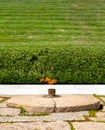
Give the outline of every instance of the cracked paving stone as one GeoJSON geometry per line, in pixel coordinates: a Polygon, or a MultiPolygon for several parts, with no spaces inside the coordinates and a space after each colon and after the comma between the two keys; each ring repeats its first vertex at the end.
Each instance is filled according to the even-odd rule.
{"type": "Polygon", "coordinates": [[[4,116],[8,116],[6,115],[11,116],[15,116],[19,114],[20,114],[20,109],[14,108],[0,108],[0,115],[4,116]]]}
{"type": "Polygon", "coordinates": [[[60,113],[58,112],[66,112],[83,111],[93,109],[98,109],[100,106],[100,100],[95,98],[95,97],[92,96],[94,95],[78,95],[76,94],[72,95],[68,94],[66,95],[60,95],[59,99],[58,97],[54,97],[53,99],[51,98],[46,98],[42,95],[34,95],[24,96],[26,95],[14,97],[8,100],[8,106],[13,107],[22,107],[24,108],[26,112],[33,113],[39,113],[46,112],[51,113],[56,112],[60,113]]]}

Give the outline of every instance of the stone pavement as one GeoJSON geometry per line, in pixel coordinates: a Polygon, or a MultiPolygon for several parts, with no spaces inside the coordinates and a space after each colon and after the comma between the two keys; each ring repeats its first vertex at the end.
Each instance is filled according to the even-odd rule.
{"type": "MultiPolygon", "coordinates": [[[[12,99],[16,99],[17,96],[3,96],[3,94],[0,98],[0,130],[24,130],[22,129],[29,130],[105,130],[105,97],[104,95],[102,96],[95,95],[95,99],[94,101],[100,100],[103,105],[103,109],[101,110],[96,110],[88,112],[88,110],[74,112],[70,112],[48,113],[29,113],[25,111],[23,107],[15,108],[8,106],[8,104],[12,99]]],[[[86,98],[87,100],[87,95],[86,98]]],[[[66,100],[65,101],[66,103],[66,100]]],[[[90,103],[90,100],[89,101],[90,103]]]]}

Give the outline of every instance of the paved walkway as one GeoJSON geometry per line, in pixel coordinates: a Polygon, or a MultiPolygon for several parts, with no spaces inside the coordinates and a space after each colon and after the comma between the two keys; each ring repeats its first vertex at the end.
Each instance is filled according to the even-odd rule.
{"type": "Polygon", "coordinates": [[[105,97],[104,95],[98,96],[96,95],[95,97],[99,99],[103,105],[103,109],[99,111],[89,111],[91,112],[85,111],[74,112],[56,113],[52,113],[48,115],[47,113],[46,113],[33,114],[25,112],[23,108],[22,107],[18,108],[7,107],[9,106],[7,105],[9,100],[15,97],[16,96],[2,96],[4,95],[0,96],[0,130],[24,130],[22,129],[29,130],[105,130],[105,97]]]}

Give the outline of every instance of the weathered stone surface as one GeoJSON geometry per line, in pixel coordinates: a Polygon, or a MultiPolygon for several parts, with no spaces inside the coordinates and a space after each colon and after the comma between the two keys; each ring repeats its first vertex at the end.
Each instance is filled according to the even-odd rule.
{"type": "Polygon", "coordinates": [[[3,101],[5,102],[0,103],[0,108],[7,108],[8,106],[7,105],[7,101],[3,101]]]}
{"type": "Polygon", "coordinates": [[[86,111],[83,111],[79,112],[74,112],[60,113],[52,113],[50,116],[50,118],[58,120],[64,120],[68,121],[77,120],[85,120],[85,117],[84,119],[83,115],[87,115],[88,117],[88,112],[86,111]]]}
{"type": "Polygon", "coordinates": [[[77,111],[81,111],[86,110],[95,109],[99,108],[100,104],[100,101],[91,95],[61,95],[61,97],[56,98],[55,96],[54,100],[56,103],[56,112],[64,112],[77,111]]]}
{"type": "Polygon", "coordinates": [[[53,98],[46,98],[41,95],[34,96],[30,95],[28,96],[20,96],[12,97],[12,98],[8,100],[8,106],[15,107],[20,107],[22,106],[27,112],[34,113],[49,112],[47,113],[56,112],[66,112],[81,111],[86,110],[95,109],[99,108],[100,102],[100,101],[91,95],[62,95],[59,97],[60,96],[53,98]]]}
{"type": "Polygon", "coordinates": [[[96,115],[96,117],[90,117],[89,119],[93,121],[101,121],[105,122],[105,112],[97,112],[96,115]]]}
{"type": "Polygon", "coordinates": [[[31,96],[33,95],[29,96],[28,95],[26,96],[17,96],[12,98],[8,100],[8,106],[13,107],[23,107],[27,112],[32,113],[40,113],[47,112],[49,113],[54,112],[55,106],[55,104],[53,100],[51,99],[53,98],[45,98],[41,95],[31,96]]]}
{"type": "Polygon", "coordinates": [[[25,123],[8,123],[0,124],[0,130],[70,130],[70,127],[67,122],[58,121],[56,122],[39,122],[25,123]]]}
{"type": "Polygon", "coordinates": [[[105,130],[105,123],[93,122],[75,122],[73,123],[72,123],[75,129],[76,130],[105,130]]]}
{"type": "Polygon", "coordinates": [[[12,108],[0,108],[0,115],[8,116],[6,115],[10,116],[14,116],[20,114],[20,109],[12,108]]]}
{"type": "Polygon", "coordinates": [[[88,115],[88,112],[87,111],[84,111],[80,112],[75,112],[61,113],[53,113],[49,115],[43,116],[30,116],[32,115],[28,116],[0,116],[0,122],[25,122],[40,121],[55,121],[59,120],[63,121],[67,120],[65,121],[69,120],[67,121],[78,120],[84,120],[86,119],[82,116],[84,115],[88,115]]]}
{"type": "Polygon", "coordinates": [[[100,118],[102,117],[103,118],[104,117],[105,119],[105,112],[98,112],[97,111],[96,116],[100,118]]]}

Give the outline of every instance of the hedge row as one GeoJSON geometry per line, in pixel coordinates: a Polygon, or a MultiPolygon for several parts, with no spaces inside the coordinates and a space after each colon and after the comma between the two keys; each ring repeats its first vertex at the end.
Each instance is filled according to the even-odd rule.
{"type": "Polygon", "coordinates": [[[46,49],[48,48],[42,49],[33,49],[27,50],[29,49],[24,50],[14,49],[0,49],[0,83],[3,84],[38,84],[41,82],[39,82],[42,77],[47,77],[47,76],[53,79],[56,79],[58,84],[84,84],[86,83],[93,84],[105,83],[105,47],[77,47],[73,46],[75,47],[70,47],[66,49],[46,49]]]}

